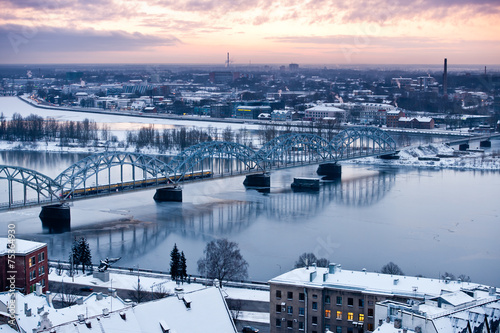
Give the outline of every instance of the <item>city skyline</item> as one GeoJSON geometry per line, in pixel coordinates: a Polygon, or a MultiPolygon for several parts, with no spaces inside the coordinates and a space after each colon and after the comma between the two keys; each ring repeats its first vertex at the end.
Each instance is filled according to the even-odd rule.
{"type": "Polygon", "coordinates": [[[4,64],[39,63],[162,63],[225,64],[227,51],[233,64],[265,63],[338,64],[438,64],[445,58],[453,59],[453,63],[485,65],[498,64],[500,52],[500,29],[497,24],[500,17],[500,3],[494,0],[423,0],[415,2],[404,0],[391,4],[377,0],[359,1],[336,1],[314,0],[304,3],[297,1],[195,1],[181,2],[150,0],[145,2],[114,0],[102,0],[66,2],[60,1],[49,2],[33,0],[3,0],[4,11],[0,14],[0,58],[4,64]]]}

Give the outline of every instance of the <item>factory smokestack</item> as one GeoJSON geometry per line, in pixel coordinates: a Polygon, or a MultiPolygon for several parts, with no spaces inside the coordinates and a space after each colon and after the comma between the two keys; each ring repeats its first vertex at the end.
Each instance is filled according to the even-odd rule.
{"type": "Polygon", "coordinates": [[[447,96],[447,58],[445,58],[444,61],[444,66],[443,83],[443,95],[447,96]]]}

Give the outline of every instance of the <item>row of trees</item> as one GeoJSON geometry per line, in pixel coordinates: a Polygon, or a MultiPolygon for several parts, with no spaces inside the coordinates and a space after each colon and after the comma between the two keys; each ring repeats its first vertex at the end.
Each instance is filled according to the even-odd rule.
{"type": "MultiPolygon", "coordinates": [[[[99,129],[97,123],[88,119],[81,121],[68,121],[62,122],[50,117],[45,119],[37,115],[33,114],[23,117],[17,113],[14,114],[11,120],[7,120],[3,113],[0,116],[0,140],[37,142],[38,141],[54,141],[59,140],[63,143],[76,142],[84,145],[91,141],[99,139],[99,129]]],[[[100,133],[108,137],[108,129],[104,128],[100,133]]]]}

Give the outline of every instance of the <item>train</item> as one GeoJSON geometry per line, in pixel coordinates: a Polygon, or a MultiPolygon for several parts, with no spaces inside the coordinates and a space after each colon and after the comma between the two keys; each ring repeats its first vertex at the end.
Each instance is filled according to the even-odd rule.
{"type": "MultiPolygon", "coordinates": [[[[180,180],[181,180],[181,175],[173,175],[173,176],[131,181],[115,184],[93,186],[85,188],[75,189],[74,191],[68,190],[63,191],[60,196],[62,198],[73,197],[78,196],[93,195],[101,193],[118,192],[123,190],[141,187],[147,187],[165,184],[172,184],[180,180]]],[[[214,174],[210,171],[202,171],[200,170],[186,173],[182,179],[184,181],[206,178],[211,178],[214,174]]]]}

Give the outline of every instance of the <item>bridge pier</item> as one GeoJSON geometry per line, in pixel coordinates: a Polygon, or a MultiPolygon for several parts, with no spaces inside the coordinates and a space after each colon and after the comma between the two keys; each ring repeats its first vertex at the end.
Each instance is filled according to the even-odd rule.
{"type": "Polygon", "coordinates": [[[480,147],[489,148],[491,148],[491,142],[490,140],[486,140],[484,141],[480,141],[480,147]]]}
{"type": "Polygon", "coordinates": [[[324,163],[319,165],[317,170],[317,174],[321,176],[325,176],[329,179],[336,179],[341,178],[342,171],[341,165],[340,165],[336,163],[324,163]]]}
{"type": "Polygon", "coordinates": [[[465,144],[460,144],[459,146],[459,150],[462,151],[467,151],[465,150],[469,149],[469,144],[467,143],[463,143],[465,144]]]}
{"type": "Polygon", "coordinates": [[[44,206],[42,206],[41,211],[39,215],[43,227],[49,230],[50,233],[60,233],[65,232],[70,230],[70,206],[66,203],[61,203],[44,206]]]}
{"type": "Polygon", "coordinates": [[[182,202],[182,189],[178,186],[172,185],[174,186],[170,186],[162,188],[157,189],[155,194],[154,196],[154,200],[158,202],[182,202]]]}
{"type": "Polygon", "coordinates": [[[262,187],[269,188],[270,186],[270,175],[265,173],[261,174],[259,174],[247,175],[243,183],[245,186],[252,187],[262,187]]]}

